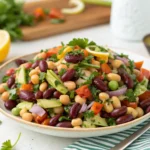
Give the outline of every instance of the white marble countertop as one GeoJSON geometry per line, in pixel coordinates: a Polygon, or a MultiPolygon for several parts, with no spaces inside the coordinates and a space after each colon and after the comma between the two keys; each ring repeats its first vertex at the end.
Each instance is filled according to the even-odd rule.
{"type": "MultiPolygon", "coordinates": [[[[113,47],[122,48],[129,51],[133,52],[146,57],[148,58],[149,56],[142,42],[135,42],[123,41],[116,38],[111,34],[109,25],[100,25],[102,26],[98,26],[85,29],[67,33],[38,40],[26,42],[18,42],[12,43],[11,47],[11,51],[7,59],[7,60],[13,57],[19,56],[30,53],[38,51],[42,49],[49,48],[58,45],[62,41],[67,43],[70,40],[75,37],[85,37],[91,39],[89,40],[93,40],[102,45],[107,45],[113,47]]],[[[27,130],[19,126],[1,114],[0,115],[0,121],[1,119],[2,123],[0,126],[0,146],[5,140],[10,139],[14,142],[20,132],[22,133],[21,138],[18,143],[16,147],[16,150],[42,150],[40,149],[47,150],[60,150],[62,149],[73,142],[79,140],[77,139],[71,139],[54,137],[36,133],[29,130],[27,130]]]]}

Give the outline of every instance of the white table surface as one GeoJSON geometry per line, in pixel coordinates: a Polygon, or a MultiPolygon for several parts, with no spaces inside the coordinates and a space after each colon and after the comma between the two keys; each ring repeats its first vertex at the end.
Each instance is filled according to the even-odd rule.
{"type": "MultiPolygon", "coordinates": [[[[102,26],[98,26],[80,30],[63,34],[46,38],[38,40],[26,42],[16,42],[12,43],[10,53],[7,59],[7,60],[14,57],[19,56],[33,52],[40,51],[38,50],[49,48],[60,44],[61,40],[62,41],[67,43],[70,40],[75,37],[85,37],[91,39],[89,40],[93,40],[102,45],[108,45],[114,47],[128,49],[128,51],[134,52],[139,54],[148,58],[149,56],[142,42],[135,42],[123,41],[116,38],[111,34],[110,29],[110,25],[100,25],[102,26]]],[[[10,139],[14,142],[20,132],[22,133],[21,138],[18,143],[16,147],[16,150],[42,150],[40,149],[47,150],[61,150],[68,145],[79,139],[58,138],[58,137],[49,136],[30,131],[23,128],[10,120],[1,114],[0,115],[0,121],[1,119],[2,123],[0,126],[0,146],[5,140],[10,139]]]]}

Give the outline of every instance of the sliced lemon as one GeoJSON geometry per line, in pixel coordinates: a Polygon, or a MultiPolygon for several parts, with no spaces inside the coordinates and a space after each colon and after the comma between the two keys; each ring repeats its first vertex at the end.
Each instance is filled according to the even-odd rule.
{"type": "Polygon", "coordinates": [[[58,60],[59,59],[62,59],[68,52],[72,51],[72,48],[68,46],[68,47],[65,48],[61,54],[57,55],[58,60]]]}
{"type": "Polygon", "coordinates": [[[9,52],[11,40],[10,39],[9,33],[8,32],[4,30],[0,30],[0,62],[2,62],[7,56],[9,52]]]}
{"type": "Polygon", "coordinates": [[[71,8],[64,8],[60,11],[62,11],[62,13],[67,14],[77,14],[82,12],[85,8],[85,4],[80,0],[70,0],[69,3],[69,5],[75,5],[75,7],[71,8]]]}
{"type": "Polygon", "coordinates": [[[99,59],[97,60],[104,60],[106,64],[108,61],[109,53],[107,52],[100,52],[91,50],[88,46],[86,49],[90,54],[93,54],[91,55],[95,56],[99,59]]]}
{"type": "Polygon", "coordinates": [[[111,0],[81,0],[86,3],[100,5],[107,6],[111,6],[112,3],[111,0]]]}

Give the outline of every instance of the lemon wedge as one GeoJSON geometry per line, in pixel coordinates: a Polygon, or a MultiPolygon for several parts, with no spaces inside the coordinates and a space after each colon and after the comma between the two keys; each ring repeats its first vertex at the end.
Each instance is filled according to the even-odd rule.
{"type": "Polygon", "coordinates": [[[99,59],[97,60],[101,60],[105,61],[106,64],[108,61],[109,53],[107,52],[100,52],[91,50],[88,46],[86,49],[88,52],[94,56],[95,56],[99,59]]]}
{"type": "Polygon", "coordinates": [[[62,59],[68,52],[72,51],[72,48],[68,46],[68,47],[65,48],[61,54],[57,55],[58,60],[59,59],[62,59]]]}
{"type": "Polygon", "coordinates": [[[75,5],[75,7],[71,8],[63,8],[62,11],[63,14],[76,14],[80,13],[84,10],[85,6],[85,4],[80,0],[70,0],[69,3],[69,5],[75,5]]]}
{"type": "Polygon", "coordinates": [[[111,6],[112,3],[111,0],[82,0],[83,2],[91,4],[100,5],[107,6],[111,6]]]}
{"type": "Polygon", "coordinates": [[[4,30],[0,30],[0,62],[2,62],[7,56],[9,52],[11,40],[10,39],[9,33],[8,32],[4,30]]]}

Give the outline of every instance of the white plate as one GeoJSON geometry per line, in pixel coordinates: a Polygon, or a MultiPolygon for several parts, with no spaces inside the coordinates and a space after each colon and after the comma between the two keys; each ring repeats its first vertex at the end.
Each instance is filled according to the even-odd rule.
{"type": "MultiPolygon", "coordinates": [[[[127,123],[115,126],[104,127],[98,128],[83,128],[79,129],[67,128],[54,127],[41,125],[34,123],[28,122],[23,120],[19,117],[13,116],[9,110],[5,109],[4,104],[2,100],[0,100],[0,113],[1,111],[4,115],[13,120],[24,127],[33,131],[34,131],[45,134],[61,137],[69,137],[74,138],[89,137],[100,136],[114,133],[122,131],[133,127],[143,122],[149,118],[150,118],[150,114],[147,114],[142,117],[127,123]]],[[[130,56],[130,58],[136,61],[144,60],[144,64],[143,67],[148,68],[150,68],[150,60],[148,60],[148,59],[136,54],[128,52],[124,52],[130,56]]],[[[16,67],[16,65],[14,61],[16,59],[14,59],[7,62],[0,67],[0,80],[2,77],[9,68],[16,67]]],[[[22,57],[21,58],[28,60],[32,59],[34,57],[35,53],[34,54],[30,54],[22,57]]],[[[126,51],[122,49],[122,50],[115,48],[110,48],[119,53],[126,51]]],[[[142,51],[141,52],[142,54],[142,51]]]]}

